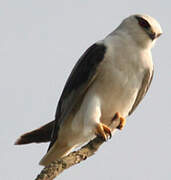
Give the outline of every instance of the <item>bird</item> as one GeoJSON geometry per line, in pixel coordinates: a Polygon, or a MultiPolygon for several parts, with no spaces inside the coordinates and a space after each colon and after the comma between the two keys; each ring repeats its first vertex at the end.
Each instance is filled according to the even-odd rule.
{"type": "Polygon", "coordinates": [[[156,40],[162,33],[162,29],[159,23],[151,16],[143,14],[134,14],[124,19],[118,27],[104,38],[96,42],[87,49],[76,63],[64,87],[63,91],[59,100],[54,120],[37,129],[30,132],[26,133],[19,137],[15,143],[17,145],[22,144],[47,142],[51,141],[47,152],[41,160],[39,164],[45,166],[49,165],[53,161],[65,156],[75,148],[80,146],[97,136],[101,137],[104,141],[113,135],[109,126],[113,118],[119,118],[120,122],[118,129],[122,130],[126,123],[126,118],[132,114],[143,98],[148,90],[152,80],[154,71],[151,50],[154,45],[156,40]]]}

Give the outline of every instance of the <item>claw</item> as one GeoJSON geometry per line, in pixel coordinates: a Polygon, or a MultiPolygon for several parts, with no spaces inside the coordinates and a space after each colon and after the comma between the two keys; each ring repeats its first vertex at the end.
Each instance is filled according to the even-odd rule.
{"type": "Polygon", "coordinates": [[[120,130],[122,130],[126,123],[126,119],[122,117],[120,117],[120,121],[121,121],[118,127],[116,127],[120,130]]]}
{"type": "Polygon", "coordinates": [[[102,123],[98,123],[100,124],[97,124],[96,131],[96,135],[100,137],[102,137],[106,142],[108,139],[108,135],[110,140],[111,136],[112,138],[112,134],[111,131],[109,127],[102,123]]]}
{"type": "Polygon", "coordinates": [[[118,119],[119,118],[120,119],[120,123],[118,127],[116,127],[120,130],[122,130],[126,123],[126,119],[120,116],[119,112],[117,112],[114,117],[114,119],[118,119]]]}

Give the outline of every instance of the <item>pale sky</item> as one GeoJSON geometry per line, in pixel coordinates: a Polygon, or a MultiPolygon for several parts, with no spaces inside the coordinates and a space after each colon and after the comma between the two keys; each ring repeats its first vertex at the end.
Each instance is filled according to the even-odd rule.
{"type": "Polygon", "coordinates": [[[95,42],[103,38],[117,27],[124,18],[132,14],[139,13],[148,14],[157,19],[161,25],[164,33],[158,40],[152,51],[154,63],[155,72],[151,87],[147,95],[141,104],[129,118],[123,131],[117,131],[113,138],[103,145],[95,155],[82,163],[71,168],[63,172],[58,178],[60,180],[77,179],[88,180],[86,179],[111,180],[170,180],[171,176],[171,119],[170,115],[171,85],[170,81],[171,75],[170,71],[171,67],[170,43],[171,37],[171,1],[167,0],[165,1],[147,0],[139,1],[135,0],[126,2],[122,0],[117,1],[111,0],[106,1],[92,0],[88,0],[84,1],[80,0],[53,0],[49,1],[45,0],[31,0],[27,1],[19,0],[1,0],[0,5],[0,103],[0,107],[1,111],[0,116],[1,121],[0,130],[0,140],[1,144],[0,153],[0,179],[7,180],[33,180],[42,168],[38,163],[47,151],[48,144],[34,144],[22,146],[14,146],[13,144],[20,135],[53,120],[55,114],[57,103],[67,78],[77,60],[88,47],[95,42]]]}

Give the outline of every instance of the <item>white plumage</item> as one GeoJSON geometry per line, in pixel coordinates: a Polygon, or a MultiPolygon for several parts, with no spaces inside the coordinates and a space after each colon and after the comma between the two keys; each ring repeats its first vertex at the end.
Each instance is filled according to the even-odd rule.
{"type": "MultiPolygon", "coordinates": [[[[80,88],[74,88],[70,91],[72,95],[68,94],[64,99],[62,109],[69,108],[71,107],[65,105],[69,102],[65,99],[76,101],[80,98],[78,108],[76,104],[69,114],[66,119],[61,122],[59,131],[53,133],[58,133],[58,137],[48,152],[39,164],[43,165],[47,165],[52,161],[67,154],[71,149],[80,145],[92,139],[98,132],[99,124],[109,125],[112,119],[116,113],[119,113],[122,118],[126,118],[137,106],[145,94],[147,90],[151,80],[153,72],[153,66],[151,52],[151,48],[153,45],[155,40],[162,32],[161,28],[157,21],[151,17],[146,15],[132,15],[124,20],[115,31],[111,33],[104,39],[96,43],[96,46],[103,46],[107,50],[104,52],[103,61],[98,62],[95,71],[92,67],[92,72],[96,75],[91,75],[93,80],[82,82],[80,82],[80,88]],[[79,93],[84,90],[85,90],[81,99],[79,93]],[[82,84],[87,87],[87,89],[81,88],[82,84]],[[79,97],[73,95],[75,90],[79,97]]],[[[82,68],[81,62],[90,57],[92,52],[90,48],[82,57],[81,61],[76,66],[71,75],[78,73],[80,67],[82,68]]],[[[105,133],[105,128],[102,127],[105,133]]],[[[91,66],[84,68],[91,68],[91,66]]],[[[69,78],[68,82],[71,82],[69,78]]]]}
{"type": "Polygon", "coordinates": [[[59,101],[55,117],[55,120],[33,131],[27,133],[23,135],[17,140],[15,144],[25,144],[33,142],[44,142],[51,141],[47,154],[43,158],[40,162],[41,165],[47,165],[53,161],[64,156],[74,148],[92,139],[96,135],[100,136],[106,140],[111,134],[110,128],[108,127],[114,117],[120,118],[121,123],[118,128],[122,129],[125,124],[125,118],[133,112],[143,98],[147,91],[151,82],[153,74],[153,65],[151,53],[151,49],[154,44],[156,39],[163,33],[158,22],[153,18],[147,15],[132,15],[122,21],[122,23],[115,30],[102,40],[92,45],[81,57],[72,71],[67,81],[59,101]]]}

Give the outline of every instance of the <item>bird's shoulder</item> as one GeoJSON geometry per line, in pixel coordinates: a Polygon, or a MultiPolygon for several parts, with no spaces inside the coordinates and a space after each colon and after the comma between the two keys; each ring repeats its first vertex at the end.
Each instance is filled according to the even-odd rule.
{"type": "Polygon", "coordinates": [[[104,59],[105,54],[107,49],[105,45],[102,41],[100,41],[90,46],[80,58],[74,67],[65,85],[57,107],[55,118],[55,125],[52,134],[52,139],[49,148],[50,149],[56,140],[57,138],[59,129],[62,122],[64,122],[67,117],[76,112],[87,90],[91,84],[92,84],[96,77],[98,73],[98,69],[99,65],[104,59]]]}

